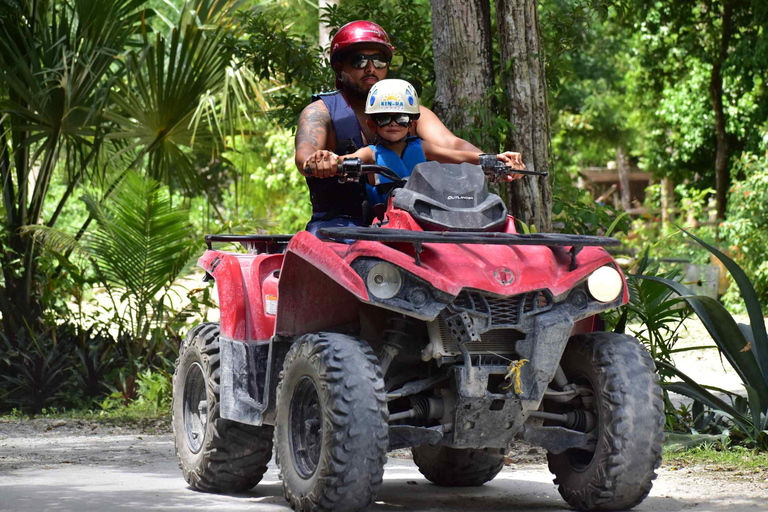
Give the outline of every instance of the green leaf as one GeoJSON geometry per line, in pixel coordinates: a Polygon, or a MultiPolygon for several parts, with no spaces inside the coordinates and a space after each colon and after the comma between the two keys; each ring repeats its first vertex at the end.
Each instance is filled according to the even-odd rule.
{"type": "Polygon", "coordinates": [[[656,360],[655,365],[679,377],[684,382],[676,382],[664,384],[663,387],[666,389],[700,401],[711,408],[722,412],[728,416],[747,432],[751,431],[750,426],[752,426],[751,419],[740,413],[732,406],[715,396],[674,366],[665,362],[656,360]]]}
{"type": "Polygon", "coordinates": [[[629,308],[625,307],[613,331],[616,333],[624,334],[626,330],[626,326],[628,315],[629,308]]]}
{"type": "MultiPolygon", "coordinates": [[[[684,229],[680,228],[682,232],[703,246],[724,264],[737,284],[749,315],[754,341],[751,345],[752,352],[764,375],[768,376],[768,334],[765,326],[763,313],[754,287],[745,272],[733,260],[717,249],[684,229]]],[[[763,397],[763,404],[767,403],[763,397]]]]}
{"type": "Polygon", "coordinates": [[[754,388],[746,384],[743,384],[747,392],[748,403],[752,416],[752,421],[758,430],[762,430],[764,427],[761,422],[761,415],[768,413],[765,409],[761,407],[759,394],[754,388]]]}
{"type": "Polygon", "coordinates": [[[625,217],[628,216],[628,212],[622,212],[621,214],[616,217],[616,218],[609,227],[605,234],[605,236],[610,236],[610,235],[616,227],[621,220],[625,217]]]}
{"type": "Polygon", "coordinates": [[[759,394],[762,404],[768,404],[768,385],[752,352],[743,350],[747,347],[747,342],[734,319],[720,303],[710,297],[690,295],[690,291],[685,286],[671,280],[653,276],[638,276],[644,279],[660,282],[664,284],[681,295],[695,312],[723,354],[739,375],[743,382],[755,388],[759,394]]]}

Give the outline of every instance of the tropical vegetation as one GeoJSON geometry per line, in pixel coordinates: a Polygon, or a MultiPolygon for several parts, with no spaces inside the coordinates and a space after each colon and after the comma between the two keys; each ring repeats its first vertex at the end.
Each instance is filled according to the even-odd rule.
{"type": "MultiPolygon", "coordinates": [[[[668,429],[765,450],[768,401],[768,347],[762,313],[768,305],[768,272],[761,243],[768,226],[768,91],[763,71],[768,63],[768,8],[759,0],[644,2],[637,0],[516,0],[504,3],[473,0],[483,15],[472,21],[488,47],[480,62],[457,62],[454,70],[438,65],[456,49],[434,44],[436,31],[446,27],[427,0],[342,0],[322,9],[308,0],[0,0],[0,411],[85,410],[108,411],[128,402],[164,410],[178,343],[192,324],[215,309],[210,288],[195,280],[193,265],[204,233],[295,232],[303,228],[310,211],[306,187],[292,160],[295,121],[312,93],[331,89],[334,77],[320,45],[319,28],[334,30],[352,19],[372,18],[390,31],[396,52],[389,75],[413,82],[424,104],[435,108],[456,133],[492,152],[533,143],[523,136],[531,122],[538,129],[536,166],[549,168],[550,180],[537,185],[552,196],[542,204],[554,230],[618,235],[625,243],[631,304],[607,320],[610,327],[637,335],[652,353],[667,393],[685,394],[694,401],[681,407],[667,400],[668,429]],[[675,365],[675,356],[693,347],[677,344],[688,318],[696,316],[712,335],[711,355],[720,353],[744,383],[744,393],[718,389],[685,376],[675,365]],[[517,6],[538,14],[534,39],[540,46],[528,71],[542,74],[536,119],[515,119],[516,81],[522,72],[509,39],[505,9],[517,6]],[[583,168],[605,166],[608,161],[621,161],[654,175],[643,205],[602,204],[579,181],[583,168]],[[712,255],[731,273],[734,284],[722,299],[695,297],[670,259],[707,265],[712,255]],[[482,91],[462,91],[450,72],[481,76],[482,91]],[[666,193],[677,206],[667,223],[658,216],[666,193]],[[746,310],[751,325],[738,326],[729,313],[746,310]],[[450,106],[445,98],[469,96],[450,106]]],[[[510,204],[530,189],[499,189],[510,204]]],[[[533,218],[525,229],[541,228],[541,218],[533,218]]]]}

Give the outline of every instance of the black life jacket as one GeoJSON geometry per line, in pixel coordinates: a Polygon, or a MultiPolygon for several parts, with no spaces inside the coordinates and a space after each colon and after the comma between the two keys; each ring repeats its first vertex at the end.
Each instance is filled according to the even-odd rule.
{"type": "MultiPolygon", "coordinates": [[[[366,191],[364,182],[355,183],[351,182],[341,184],[336,177],[326,178],[305,177],[310,191],[313,213],[326,213],[325,218],[328,219],[344,215],[352,217],[365,217],[368,213],[363,211],[366,198],[366,191]]],[[[345,155],[353,153],[363,146],[361,128],[354,112],[338,90],[334,92],[317,94],[312,96],[312,102],[319,100],[323,101],[330,115],[337,143],[336,154],[345,155]]]]}

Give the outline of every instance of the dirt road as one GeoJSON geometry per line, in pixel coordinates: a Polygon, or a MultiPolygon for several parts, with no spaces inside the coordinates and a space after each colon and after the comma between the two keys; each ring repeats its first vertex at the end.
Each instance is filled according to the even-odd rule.
{"type": "MultiPolygon", "coordinates": [[[[53,427],[53,419],[28,422],[15,421],[0,423],[0,511],[96,511],[153,510],[196,511],[215,509],[219,511],[288,511],[276,468],[273,463],[263,482],[248,493],[232,496],[197,493],[187,487],[178,468],[167,424],[145,425],[141,428],[121,428],[68,420],[66,425],[53,427]]],[[[480,488],[446,489],[428,483],[408,458],[391,458],[386,466],[385,481],[372,511],[567,511],[540,456],[523,452],[513,456],[512,463],[493,481],[480,488]]],[[[694,467],[675,471],[663,467],[650,496],[636,511],[659,511],[736,512],[766,510],[768,481],[757,479],[729,479],[720,474],[708,474],[694,467]]]]}

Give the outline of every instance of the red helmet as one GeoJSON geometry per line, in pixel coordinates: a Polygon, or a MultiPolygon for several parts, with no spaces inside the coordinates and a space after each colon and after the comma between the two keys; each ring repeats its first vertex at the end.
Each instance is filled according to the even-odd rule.
{"type": "Polygon", "coordinates": [[[391,59],[394,48],[391,44],[388,36],[381,26],[375,23],[369,21],[359,20],[348,23],[340,28],[331,42],[330,51],[330,61],[332,65],[339,60],[340,56],[355,45],[367,45],[374,44],[382,46],[385,54],[391,59]]]}

